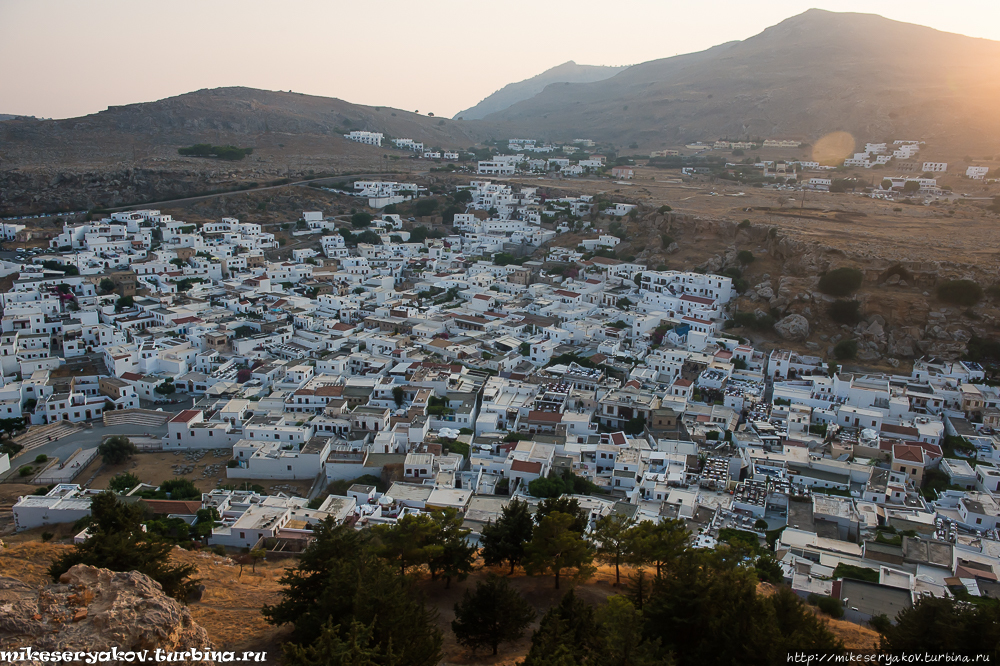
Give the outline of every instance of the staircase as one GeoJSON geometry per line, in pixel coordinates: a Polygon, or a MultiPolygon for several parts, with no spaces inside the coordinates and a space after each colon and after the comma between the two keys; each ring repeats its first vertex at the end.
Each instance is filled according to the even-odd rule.
{"type": "Polygon", "coordinates": [[[127,409],[123,410],[113,410],[105,411],[103,415],[104,426],[131,425],[135,425],[155,427],[163,426],[168,421],[176,414],[172,412],[158,411],[138,409],[127,409]]]}
{"type": "Polygon", "coordinates": [[[82,423],[73,423],[66,421],[60,421],[52,424],[40,426],[33,426],[24,434],[15,438],[13,443],[20,444],[27,451],[50,441],[54,441],[72,434],[88,427],[82,423]]]}

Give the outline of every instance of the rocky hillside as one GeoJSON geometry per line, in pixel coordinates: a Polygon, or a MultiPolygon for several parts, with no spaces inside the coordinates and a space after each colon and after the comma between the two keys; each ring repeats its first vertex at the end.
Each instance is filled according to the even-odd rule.
{"type": "Polygon", "coordinates": [[[6,649],[30,647],[37,651],[105,651],[114,646],[121,652],[162,650],[172,652],[193,649],[215,649],[206,631],[194,622],[187,608],[163,594],[161,587],[145,575],[134,572],[119,573],[78,564],[61,577],[60,582],[39,587],[11,577],[0,577],[0,644],[6,649]]]}
{"type": "Polygon", "coordinates": [[[926,354],[951,359],[961,357],[971,336],[995,337],[1000,318],[1000,304],[990,297],[972,308],[949,305],[935,298],[936,286],[946,280],[971,279],[982,285],[994,284],[996,276],[989,267],[953,262],[910,261],[890,254],[874,255],[850,252],[783,229],[754,225],[741,227],[736,221],[681,214],[648,213],[627,227],[626,240],[616,248],[620,256],[633,254],[653,267],[665,265],[675,269],[702,269],[712,272],[738,267],[749,288],[735,303],[735,310],[771,316],[778,320],[774,330],[731,329],[766,346],[780,346],[831,357],[835,343],[848,338],[858,341],[858,360],[871,365],[899,366],[926,354]],[[858,268],[864,275],[863,285],[849,298],[859,302],[859,320],[853,325],[837,324],[828,313],[835,298],[818,290],[820,275],[840,267],[858,268]],[[750,265],[741,265],[736,257],[739,250],[750,250],[756,258],[750,265]],[[673,241],[663,248],[663,240],[673,241]]]}
{"type": "Polygon", "coordinates": [[[523,133],[565,140],[581,136],[650,148],[721,137],[785,137],[811,142],[834,130],[847,130],[860,142],[909,137],[982,154],[1000,149],[1000,116],[995,112],[1000,98],[1000,81],[992,74],[1000,68],[1000,42],[971,38],[864,14],[838,13],[812,9],[745,40],[717,46],[703,52],[652,61],[634,66],[603,82],[550,86],[534,97],[485,119],[517,126],[523,133]]]}
{"type": "Polygon", "coordinates": [[[518,82],[509,84],[481,101],[473,107],[455,114],[455,118],[470,120],[482,119],[490,114],[502,111],[514,104],[530,98],[539,93],[547,86],[562,83],[585,83],[599,81],[609,78],[626,68],[618,67],[579,65],[573,61],[568,61],[531,78],[518,82]]]}

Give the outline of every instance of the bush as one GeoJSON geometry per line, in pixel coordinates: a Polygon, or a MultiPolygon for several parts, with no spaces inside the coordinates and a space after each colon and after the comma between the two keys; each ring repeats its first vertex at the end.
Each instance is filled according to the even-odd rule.
{"type": "Polygon", "coordinates": [[[369,226],[373,220],[373,216],[364,212],[356,212],[351,217],[351,225],[356,228],[361,228],[369,226]]]}
{"type": "Polygon", "coordinates": [[[740,264],[744,265],[748,265],[753,262],[755,258],[752,252],[748,250],[740,250],[737,255],[737,260],[740,264]]]}
{"type": "Polygon", "coordinates": [[[851,565],[843,563],[839,563],[833,573],[833,578],[849,578],[874,583],[879,583],[880,576],[879,571],[870,568],[851,565]]]}
{"type": "Polygon", "coordinates": [[[50,532],[43,532],[41,535],[41,539],[43,542],[47,542],[54,538],[54,534],[50,532]]]}
{"type": "Polygon", "coordinates": [[[982,299],[984,294],[983,290],[976,282],[969,280],[954,280],[944,282],[939,285],[937,289],[937,295],[940,300],[951,304],[969,307],[976,304],[982,299]]]}
{"type": "Polygon", "coordinates": [[[211,548],[211,552],[219,556],[226,557],[226,552],[225,547],[221,544],[216,544],[211,548]]]}
{"type": "Polygon", "coordinates": [[[38,454],[40,455],[36,456],[34,462],[37,463],[44,463],[48,461],[47,455],[43,454],[38,454]]]}
{"type": "Polygon", "coordinates": [[[819,282],[819,288],[822,292],[832,296],[848,296],[859,288],[863,282],[863,275],[860,270],[846,267],[842,267],[829,272],[823,275],[819,282]]]}
{"type": "Polygon", "coordinates": [[[860,306],[859,302],[855,300],[848,300],[838,299],[829,305],[828,310],[828,314],[833,321],[839,324],[844,324],[852,326],[860,321],[861,317],[859,310],[860,306]]]}
{"type": "Polygon", "coordinates": [[[842,340],[835,345],[834,350],[834,355],[837,360],[850,360],[856,357],[858,349],[858,344],[856,340],[842,340]]]}
{"type": "Polygon", "coordinates": [[[844,613],[842,602],[838,599],[831,597],[818,595],[814,593],[810,593],[807,598],[808,603],[817,606],[821,611],[834,618],[839,618],[843,617],[844,613]]]}
{"type": "Polygon", "coordinates": [[[19,469],[19,476],[22,477],[30,476],[34,471],[32,467],[27,465],[19,469]]]}
{"type": "Polygon", "coordinates": [[[741,230],[748,229],[751,227],[751,223],[749,219],[744,219],[744,220],[740,222],[737,226],[737,228],[741,230]]]}

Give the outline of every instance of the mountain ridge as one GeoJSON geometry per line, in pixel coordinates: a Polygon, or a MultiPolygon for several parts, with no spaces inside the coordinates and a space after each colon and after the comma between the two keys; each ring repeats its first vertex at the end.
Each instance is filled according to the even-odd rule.
{"type": "Polygon", "coordinates": [[[1000,43],[890,20],[873,14],[839,13],[813,9],[785,20],[745,40],[718,45],[704,51],[639,63],[604,81],[547,88],[537,95],[484,118],[499,124],[516,124],[522,131],[553,140],[566,140],[581,136],[620,143],[635,141],[650,147],[725,136],[786,136],[809,141],[836,130],[850,131],[859,141],[900,137],[901,133],[945,141],[971,148],[983,140],[1000,148],[1000,116],[994,112],[1000,97],[1000,84],[991,73],[1000,69],[1000,43]]]}
{"type": "Polygon", "coordinates": [[[561,83],[582,83],[599,81],[615,75],[628,68],[624,66],[604,66],[580,65],[571,60],[546,70],[533,77],[509,84],[485,98],[475,105],[454,115],[453,119],[479,120],[492,113],[502,111],[512,105],[536,95],[550,85],[561,83]]]}

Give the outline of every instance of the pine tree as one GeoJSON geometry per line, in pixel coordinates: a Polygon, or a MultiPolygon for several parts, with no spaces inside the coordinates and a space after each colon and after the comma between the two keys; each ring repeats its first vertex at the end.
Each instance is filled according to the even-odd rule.
{"type": "Polygon", "coordinates": [[[593,608],[589,604],[575,596],[572,590],[563,596],[560,603],[550,609],[543,617],[538,628],[532,636],[532,646],[522,666],[548,666],[565,663],[578,665],[593,664],[599,658],[603,648],[600,631],[593,608]]]}
{"type": "Polygon", "coordinates": [[[559,589],[560,578],[563,570],[569,568],[576,569],[576,578],[584,579],[590,576],[594,569],[592,562],[594,556],[593,549],[580,533],[574,529],[574,516],[559,512],[554,512],[544,517],[534,530],[532,539],[526,549],[525,569],[529,575],[550,572],[555,576],[555,588],[559,589]]]}
{"type": "Polygon", "coordinates": [[[524,558],[526,545],[531,539],[534,523],[527,502],[515,499],[509,502],[502,510],[501,516],[495,522],[489,522],[482,530],[481,542],[482,546],[481,553],[486,565],[493,566],[508,563],[510,567],[510,573],[513,574],[516,566],[520,565],[524,558]]]}
{"type": "Polygon", "coordinates": [[[597,556],[602,562],[615,565],[616,579],[616,585],[620,586],[620,566],[627,561],[631,554],[636,541],[635,520],[618,514],[611,514],[598,520],[593,537],[596,547],[597,556]]]}
{"type": "Polygon", "coordinates": [[[409,568],[427,564],[429,557],[427,547],[434,542],[434,535],[439,531],[439,527],[429,514],[407,514],[392,525],[381,525],[371,528],[383,545],[379,553],[388,560],[397,562],[403,576],[409,568]]]}
{"type": "Polygon", "coordinates": [[[57,582],[61,575],[77,564],[84,564],[120,572],[137,571],[150,577],[161,585],[165,594],[184,601],[200,581],[190,578],[197,571],[192,565],[170,566],[168,560],[174,544],[163,541],[156,541],[142,529],[143,508],[138,504],[124,504],[112,491],[106,491],[94,497],[91,503],[91,514],[88,527],[89,535],[86,540],[54,561],[47,572],[57,582]]]}
{"type": "Polygon", "coordinates": [[[462,527],[463,517],[455,508],[447,508],[442,511],[437,511],[432,514],[432,519],[437,529],[432,536],[432,542],[426,546],[428,566],[433,580],[442,575],[446,582],[445,587],[449,589],[452,576],[460,581],[464,580],[473,569],[477,548],[468,542],[467,538],[472,530],[462,527]]]}
{"type": "Polygon", "coordinates": [[[451,625],[459,644],[469,647],[475,652],[478,648],[486,646],[492,648],[492,654],[497,656],[499,644],[518,640],[535,617],[535,612],[531,606],[505,579],[492,574],[486,580],[478,583],[474,593],[466,589],[462,601],[455,605],[455,619],[451,625]]]}
{"type": "Polygon", "coordinates": [[[664,657],[658,639],[646,640],[643,636],[643,622],[642,613],[624,596],[616,595],[609,598],[605,604],[597,609],[596,613],[601,629],[603,643],[602,666],[641,666],[666,665],[672,662],[664,657]]]}
{"type": "Polygon", "coordinates": [[[679,520],[663,520],[658,523],[643,521],[634,528],[633,539],[630,559],[637,567],[652,563],[655,564],[658,577],[661,573],[663,568],[685,552],[688,540],[690,536],[683,521],[679,520]]]}
{"type": "Polygon", "coordinates": [[[292,623],[294,627],[288,642],[301,650],[290,647],[302,664],[339,662],[309,661],[323,656],[322,652],[309,652],[309,647],[316,644],[336,647],[342,643],[358,645],[352,654],[361,652],[357,666],[366,666],[364,651],[377,655],[376,663],[397,666],[435,666],[441,658],[442,635],[435,622],[435,615],[425,606],[408,577],[399,575],[396,564],[385,561],[375,554],[378,545],[370,541],[370,536],[329,520],[318,526],[314,533],[317,539],[302,554],[296,567],[287,571],[281,582],[284,586],[280,603],[261,609],[265,619],[273,625],[292,623]]]}
{"type": "Polygon", "coordinates": [[[553,513],[558,512],[569,515],[574,518],[571,524],[571,528],[581,534],[585,533],[589,523],[588,514],[579,504],[578,500],[574,498],[565,496],[560,496],[551,498],[543,499],[538,505],[535,516],[536,523],[540,524],[543,518],[553,513]]]}

